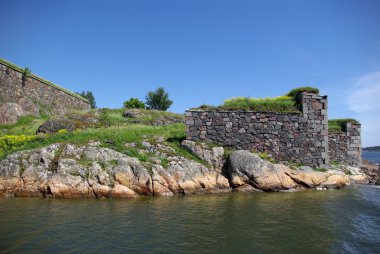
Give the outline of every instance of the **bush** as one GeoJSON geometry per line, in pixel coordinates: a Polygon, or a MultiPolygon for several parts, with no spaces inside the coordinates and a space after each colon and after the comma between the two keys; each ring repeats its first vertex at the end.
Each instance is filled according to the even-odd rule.
{"type": "Polygon", "coordinates": [[[33,135],[30,136],[22,134],[23,135],[9,135],[1,136],[0,139],[0,154],[2,154],[8,151],[10,151],[16,147],[25,144],[30,141],[33,140],[37,139],[37,136],[33,135]]]}
{"type": "Polygon", "coordinates": [[[291,91],[287,93],[287,96],[292,97],[295,102],[297,107],[300,108],[301,108],[301,94],[307,92],[305,93],[319,94],[319,90],[318,88],[308,87],[300,87],[298,88],[292,89],[291,91]]]}
{"type": "Polygon", "coordinates": [[[25,67],[24,70],[22,77],[23,85],[24,85],[27,80],[27,79],[30,75],[31,73],[31,69],[30,71],[29,67],[25,67]]]}
{"type": "Polygon", "coordinates": [[[145,105],[144,102],[141,101],[137,98],[133,98],[132,96],[129,100],[124,102],[124,107],[126,108],[130,108],[145,109],[145,105]]]}
{"type": "Polygon", "coordinates": [[[104,108],[100,110],[99,122],[102,127],[110,127],[112,125],[112,121],[109,110],[110,109],[104,108]]]}
{"type": "Polygon", "coordinates": [[[147,105],[149,109],[157,110],[161,110],[166,111],[172,104],[174,102],[169,99],[169,95],[165,90],[165,89],[161,87],[154,91],[149,91],[146,96],[146,105],[147,105]]]}
{"type": "Polygon", "coordinates": [[[293,89],[285,95],[291,97],[296,98],[301,94],[305,92],[308,93],[319,94],[319,90],[318,88],[308,87],[301,87],[293,89]]]}

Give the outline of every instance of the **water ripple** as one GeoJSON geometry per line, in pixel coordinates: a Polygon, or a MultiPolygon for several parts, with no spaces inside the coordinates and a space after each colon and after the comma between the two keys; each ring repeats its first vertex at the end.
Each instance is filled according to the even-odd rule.
{"type": "Polygon", "coordinates": [[[140,198],[133,200],[88,200],[0,199],[0,253],[45,253],[49,252],[82,253],[104,252],[109,253],[268,253],[379,253],[380,232],[379,197],[380,189],[371,188],[367,186],[336,191],[309,191],[297,193],[265,193],[193,196],[177,198],[140,198]]]}

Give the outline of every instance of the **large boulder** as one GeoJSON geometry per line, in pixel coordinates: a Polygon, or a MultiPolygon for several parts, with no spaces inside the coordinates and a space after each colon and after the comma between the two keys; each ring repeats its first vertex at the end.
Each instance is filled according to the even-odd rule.
{"type": "Polygon", "coordinates": [[[286,172],[286,174],[292,178],[292,180],[299,184],[308,188],[313,188],[319,185],[327,180],[327,175],[324,173],[316,171],[295,170],[291,170],[286,172]]]}
{"type": "Polygon", "coordinates": [[[364,160],[360,168],[362,172],[366,174],[369,178],[369,183],[379,185],[380,183],[380,165],[376,163],[370,162],[371,161],[364,160]]]}
{"type": "Polygon", "coordinates": [[[243,185],[251,185],[253,188],[268,191],[286,190],[298,187],[298,185],[292,180],[290,176],[286,174],[291,170],[287,167],[279,164],[273,164],[260,158],[259,156],[248,151],[242,150],[231,152],[228,162],[228,174],[231,183],[234,188],[242,188],[243,185]]]}
{"type": "Polygon", "coordinates": [[[40,126],[38,128],[36,132],[37,134],[40,133],[55,133],[59,131],[60,130],[74,131],[76,128],[74,123],[70,120],[64,117],[53,117],[46,121],[40,126]]]}
{"type": "Polygon", "coordinates": [[[123,112],[123,117],[132,118],[136,118],[140,117],[144,115],[142,111],[141,113],[141,110],[137,109],[128,109],[123,112]]]}
{"type": "Polygon", "coordinates": [[[72,113],[72,112],[65,115],[66,117],[67,118],[72,121],[77,129],[83,129],[93,127],[97,125],[99,121],[95,115],[90,113],[82,114],[72,113]]]}
{"type": "Polygon", "coordinates": [[[0,124],[9,124],[16,123],[19,117],[24,116],[29,115],[29,111],[28,113],[20,104],[16,103],[8,103],[10,102],[1,104],[0,109],[0,124]]]}
{"type": "Polygon", "coordinates": [[[350,185],[350,177],[344,174],[333,174],[328,177],[326,181],[322,183],[322,187],[324,188],[331,189],[337,189],[350,185]]]}

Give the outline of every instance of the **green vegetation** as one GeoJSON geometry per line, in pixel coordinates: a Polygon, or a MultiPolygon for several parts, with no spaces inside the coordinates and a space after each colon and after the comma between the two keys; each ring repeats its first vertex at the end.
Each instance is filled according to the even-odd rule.
{"type": "Polygon", "coordinates": [[[31,73],[31,70],[27,67],[25,67],[23,73],[22,77],[23,85],[24,85],[27,80],[27,79],[31,73]]]}
{"type": "Polygon", "coordinates": [[[315,171],[321,172],[325,172],[328,170],[324,168],[314,168],[315,171]]]}
{"type": "Polygon", "coordinates": [[[279,162],[277,161],[270,156],[267,152],[260,152],[262,153],[258,153],[258,156],[262,159],[270,162],[274,164],[279,162]]]}
{"type": "Polygon", "coordinates": [[[11,151],[17,148],[25,145],[32,141],[37,139],[37,136],[33,135],[30,135],[30,136],[22,134],[23,135],[10,135],[0,136],[0,157],[7,151],[11,151]]]}
{"type": "MultiPolygon", "coordinates": [[[[5,156],[13,152],[43,147],[55,143],[70,143],[80,145],[86,144],[91,140],[96,140],[101,142],[104,147],[108,147],[120,152],[133,156],[137,156],[131,149],[125,147],[125,143],[132,142],[141,142],[144,140],[157,135],[165,137],[168,141],[168,145],[173,147],[175,149],[182,149],[179,144],[185,137],[185,128],[184,124],[175,124],[167,126],[150,126],[137,124],[134,124],[121,127],[113,126],[106,128],[92,128],[81,131],[59,133],[48,135],[33,135],[3,136],[0,140],[0,159],[4,159],[5,156]]],[[[182,155],[187,155],[186,151],[183,151],[182,155]]]]}
{"type": "Polygon", "coordinates": [[[319,90],[318,88],[310,87],[301,87],[293,89],[291,91],[287,93],[287,96],[295,98],[299,96],[301,94],[307,92],[305,93],[319,94],[319,90]]]}
{"type": "Polygon", "coordinates": [[[161,87],[154,91],[149,91],[146,96],[146,104],[149,109],[156,110],[160,110],[165,111],[172,105],[173,101],[169,99],[169,94],[166,92],[164,88],[161,87]]]}
{"type": "Polygon", "coordinates": [[[83,91],[80,93],[75,93],[77,94],[86,99],[87,99],[91,107],[91,109],[96,109],[96,101],[94,96],[92,92],[90,91],[83,91]]]}
{"type": "Polygon", "coordinates": [[[111,118],[110,113],[108,109],[105,108],[100,110],[99,121],[101,127],[109,127],[111,126],[113,122],[111,118]]]}
{"type": "Polygon", "coordinates": [[[49,118],[47,116],[43,116],[39,118],[34,116],[28,115],[30,116],[26,116],[20,117],[18,121],[14,124],[0,125],[0,137],[7,135],[33,135],[35,134],[38,127],[49,118]]]}
{"type": "Polygon", "coordinates": [[[123,121],[131,123],[135,123],[150,124],[160,121],[164,122],[167,121],[171,121],[175,120],[179,122],[185,119],[183,115],[165,111],[153,110],[140,110],[143,115],[138,117],[138,119],[134,118],[124,118],[123,121]]]}
{"type": "Polygon", "coordinates": [[[134,108],[141,109],[145,109],[145,103],[141,101],[137,98],[135,98],[131,97],[129,100],[124,102],[124,106],[125,108],[134,109],[134,108]]]}
{"type": "Polygon", "coordinates": [[[180,142],[185,138],[185,125],[182,123],[164,126],[151,126],[152,123],[159,121],[163,122],[177,120],[182,122],[184,116],[168,112],[153,110],[140,110],[144,114],[136,118],[126,118],[122,116],[124,109],[99,109],[88,111],[74,111],[67,114],[66,117],[74,121],[79,130],[71,132],[61,130],[54,134],[35,134],[37,129],[42,123],[48,119],[45,115],[43,118],[31,116],[21,117],[16,124],[0,125],[0,160],[5,158],[9,154],[18,151],[33,149],[43,147],[55,143],[71,143],[81,145],[85,145],[91,140],[100,141],[102,145],[131,156],[139,158],[142,162],[149,162],[153,157],[161,160],[161,164],[167,168],[168,162],[164,157],[158,157],[154,154],[146,153],[141,153],[135,149],[126,147],[125,144],[131,142],[139,144],[138,148],[142,148],[141,141],[148,141],[153,144],[156,142],[157,137],[163,137],[165,141],[165,145],[172,147],[176,152],[171,155],[181,155],[185,157],[194,159],[194,156],[185,150],[180,146],[180,142]],[[80,118],[97,120],[98,124],[87,125],[87,122],[80,122],[80,118]]]}
{"type": "Polygon", "coordinates": [[[276,112],[297,113],[301,113],[300,104],[300,95],[304,92],[318,94],[319,92],[318,88],[306,87],[301,87],[292,90],[288,93],[286,95],[272,98],[264,98],[242,97],[238,97],[225,100],[223,105],[217,106],[212,106],[203,104],[199,107],[194,109],[195,110],[199,109],[204,110],[240,110],[244,111],[246,110],[258,112],[276,112]]]}
{"type": "Polygon", "coordinates": [[[224,104],[223,104],[222,108],[227,108],[230,110],[251,110],[261,112],[261,111],[266,112],[299,112],[299,110],[296,106],[292,97],[286,96],[279,96],[281,97],[269,98],[257,98],[239,97],[225,100],[224,104]]]}
{"type": "Polygon", "coordinates": [[[328,121],[328,129],[330,133],[338,132],[342,132],[346,131],[346,124],[349,123],[360,124],[360,122],[358,120],[349,118],[344,118],[346,119],[332,119],[328,121]]]}

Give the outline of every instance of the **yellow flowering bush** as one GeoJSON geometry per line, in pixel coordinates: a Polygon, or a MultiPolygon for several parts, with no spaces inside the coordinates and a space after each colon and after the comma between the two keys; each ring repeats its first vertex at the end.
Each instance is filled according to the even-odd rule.
{"type": "Polygon", "coordinates": [[[10,135],[0,136],[0,153],[5,153],[3,152],[11,150],[16,147],[24,144],[32,140],[34,140],[38,137],[35,135],[27,135],[21,134],[23,135],[10,135]]]}

